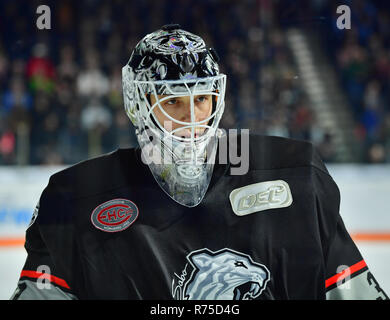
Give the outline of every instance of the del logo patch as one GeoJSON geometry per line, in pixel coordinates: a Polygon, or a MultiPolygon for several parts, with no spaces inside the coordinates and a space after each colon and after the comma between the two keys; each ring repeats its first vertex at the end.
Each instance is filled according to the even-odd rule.
{"type": "Polygon", "coordinates": [[[131,201],[126,199],[115,199],[108,201],[101,204],[94,209],[91,215],[91,221],[94,226],[99,229],[106,232],[115,232],[122,231],[129,227],[137,219],[138,215],[138,209],[136,205],[131,201]]]}
{"type": "Polygon", "coordinates": [[[267,181],[254,184],[239,188],[232,191],[229,196],[232,208],[232,209],[236,215],[241,216],[247,215],[256,212],[271,209],[282,208],[290,206],[293,201],[290,189],[288,183],[282,180],[276,180],[274,181],[267,181]]]}

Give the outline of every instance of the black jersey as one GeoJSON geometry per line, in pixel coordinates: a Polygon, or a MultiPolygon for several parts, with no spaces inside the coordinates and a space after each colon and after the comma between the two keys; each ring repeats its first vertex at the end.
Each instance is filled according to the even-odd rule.
{"type": "Polygon", "coordinates": [[[250,139],[249,171],[244,175],[231,175],[232,164],[216,164],[208,190],[202,202],[194,208],[184,207],[168,197],[155,181],[147,165],[142,163],[139,149],[121,149],[106,155],[79,163],[53,175],[42,194],[31,224],[27,230],[25,247],[28,255],[13,299],[47,298],[108,299],[377,299],[388,298],[376,281],[347,231],[339,214],[340,195],[338,188],[311,143],[283,138],[252,135],[250,139]]]}

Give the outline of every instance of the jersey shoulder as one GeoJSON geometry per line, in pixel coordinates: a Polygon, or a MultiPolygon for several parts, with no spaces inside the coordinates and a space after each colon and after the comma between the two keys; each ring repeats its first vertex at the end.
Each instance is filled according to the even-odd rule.
{"type": "Polygon", "coordinates": [[[250,170],[273,169],[279,169],[310,166],[314,167],[327,174],[329,173],[314,145],[309,141],[274,136],[250,135],[249,138],[249,166],[250,170]]]}
{"type": "Polygon", "coordinates": [[[309,141],[273,136],[251,135],[249,144],[250,148],[249,155],[249,172],[260,170],[274,170],[285,169],[289,172],[293,172],[299,169],[307,168],[306,172],[312,188],[316,190],[323,190],[319,193],[326,194],[333,199],[335,204],[339,203],[340,196],[340,192],[336,183],[333,179],[326,167],[313,143],[309,141]]]}
{"type": "MultiPolygon", "coordinates": [[[[339,216],[340,202],[340,191],[336,183],[328,171],[313,143],[306,141],[280,137],[268,136],[250,135],[250,156],[248,178],[257,181],[272,180],[268,177],[272,177],[275,180],[283,180],[288,183],[292,191],[294,201],[298,201],[299,197],[294,194],[299,187],[299,195],[305,194],[304,201],[308,198],[316,200],[311,207],[318,209],[314,212],[316,212],[323,238],[329,239],[335,233],[336,223],[339,216]]],[[[313,214],[312,210],[304,211],[309,215],[313,214]]],[[[293,206],[290,210],[295,210],[293,206]]]]}
{"type": "Polygon", "coordinates": [[[47,188],[64,193],[73,198],[82,197],[105,192],[131,184],[135,185],[144,179],[150,173],[146,170],[147,166],[141,163],[137,149],[131,148],[127,149],[119,149],[109,153],[77,163],[54,174],[50,178],[49,183],[47,188]]]}

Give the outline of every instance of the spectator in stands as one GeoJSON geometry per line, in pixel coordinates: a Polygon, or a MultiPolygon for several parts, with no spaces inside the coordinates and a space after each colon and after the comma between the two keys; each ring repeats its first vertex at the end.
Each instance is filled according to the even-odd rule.
{"type": "Polygon", "coordinates": [[[106,76],[102,71],[99,66],[99,60],[97,53],[93,51],[88,51],[85,58],[86,68],[80,71],[77,78],[77,91],[81,96],[85,97],[89,97],[91,96],[96,97],[100,97],[107,94],[109,90],[109,81],[106,76]]]}
{"type": "Polygon", "coordinates": [[[2,99],[2,113],[4,117],[13,113],[21,112],[25,112],[30,110],[32,106],[32,97],[30,93],[26,90],[24,82],[21,77],[14,77],[10,82],[10,88],[4,92],[2,99]]]}
{"type": "Polygon", "coordinates": [[[58,75],[60,79],[69,79],[73,81],[76,79],[78,72],[78,66],[75,60],[75,56],[74,49],[70,44],[68,44],[61,47],[60,52],[60,61],[57,69],[58,71],[58,75]]]}
{"type": "Polygon", "coordinates": [[[6,87],[6,83],[9,69],[9,60],[4,49],[1,48],[1,44],[0,46],[0,90],[5,88],[6,87]]]}
{"type": "Polygon", "coordinates": [[[33,49],[33,53],[32,57],[28,61],[26,67],[26,72],[27,80],[32,91],[35,92],[40,90],[48,92],[52,92],[54,90],[55,82],[55,67],[53,63],[49,57],[49,50],[48,46],[44,43],[37,43],[33,49]]]}
{"type": "Polygon", "coordinates": [[[111,125],[112,121],[112,115],[108,107],[102,103],[102,101],[96,97],[92,97],[87,106],[82,110],[81,115],[81,126],[88,134],[88,149],[89,157],[96,156],[106,151],[102,144],[102,140],[104,136],[108,131],[111,125]]]}

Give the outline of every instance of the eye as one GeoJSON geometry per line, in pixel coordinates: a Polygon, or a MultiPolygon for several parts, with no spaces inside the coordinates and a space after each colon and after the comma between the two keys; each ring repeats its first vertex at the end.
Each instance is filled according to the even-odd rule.
{"type": "Polygon", "coordinates": [[[247,269],[249,268],[241,261],[235,261],[234,265],[237,267],[243,267],[247,269]]]}
{"type": "Polygon", "coordinates": [[[206,101],[207,101],[208,98],[205,96],[200,96],[196,98],[196,102],[198,102],[202,103],[206,101]]]}
{"type": "Polygon", "coordinates": [[[178,103],[177,99],[171,98],[173,99],[170,99],[165,102],[165,104],[170,105],[174,105],[178,103]]]}

